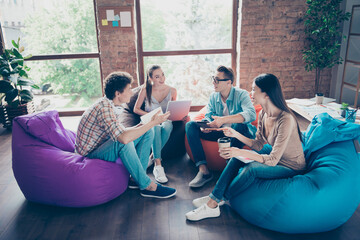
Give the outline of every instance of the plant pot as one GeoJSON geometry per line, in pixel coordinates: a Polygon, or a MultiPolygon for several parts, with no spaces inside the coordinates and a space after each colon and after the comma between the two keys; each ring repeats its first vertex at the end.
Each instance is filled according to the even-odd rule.
{"type": "Polygon", "coordinates": [[[317,105],[319,105],[323,103],[324,96],[323,93],[316,93],[315,96],[315,101],[317,105]]]}
{"type": "Polygon", "coordinates": [[[2,105],[0,107],[0,123],[2,123],[5,128],[11,128],[12,124],[12,121],[15,117],[28,114],[35,112],[35,107],[33,101],[23,104],[17,106],[19,107],[11,107],[7,105],[6,106],[2,105]]]}
{"type": "Polygon", "coordinates": [[[346,115],[346,109],[341,109],[341,114],[340,114],[344,119],[346,115]]]}

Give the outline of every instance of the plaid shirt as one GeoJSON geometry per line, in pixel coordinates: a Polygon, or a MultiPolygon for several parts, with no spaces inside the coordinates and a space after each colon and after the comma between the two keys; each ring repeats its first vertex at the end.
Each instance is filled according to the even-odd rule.
{"type": "Polygon", "coordinates": [[[77,131],[76,144],[76,152],[84,156],[85,156],[98,147],[110,138],[115,142],[124,130],[124,126],[117,121],[116,113],[114,111],[115,106],[114,106],[113,102],[105,97],[99,99],[99,100],[83,114],[77,131]]]}

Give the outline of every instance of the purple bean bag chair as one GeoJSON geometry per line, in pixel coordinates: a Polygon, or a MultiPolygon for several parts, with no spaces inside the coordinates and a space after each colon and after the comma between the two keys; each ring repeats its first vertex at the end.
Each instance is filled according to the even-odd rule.
{"type": "Polygon", "coordinates": [[[51,205],[71,207],[86,207],[101,204],[109,201],[119,196],[127,189],[129,174],[119,158],[116,164],[97,159],[90,159],[74,153],[75,137],[77,136],[73,132],[64,128],[61,122],[57,111],[49,111],[29,115],[21,116],[14,119],[13,124],[12,147],[12,164],[14,175],[18,184],[26,199],[30,201],[51,205]]]}

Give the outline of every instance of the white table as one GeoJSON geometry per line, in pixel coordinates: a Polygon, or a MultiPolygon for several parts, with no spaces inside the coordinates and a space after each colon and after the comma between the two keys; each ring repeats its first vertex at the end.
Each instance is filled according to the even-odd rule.
{"type": "MultiPolygon", "coordinates": [[[[339,119],[345,121],[345,118],[341,117],[340,112],[340,110],[341,104],[336,103],[330,100],[333,100],[329,98],[325,98],[324,104],[318,105],[315,104],[315,100],[313,99],[298,99],[294,98],[292,99],[287,100],[288,105],[293,111],[297,113],[301,116],[310,121],[312,120],[315,115],[326,112],[327,113],[332,117],[336,119],[339,119]]],[[[358,111],[355,123],[360,123],[360,114],[358,111]]]]}

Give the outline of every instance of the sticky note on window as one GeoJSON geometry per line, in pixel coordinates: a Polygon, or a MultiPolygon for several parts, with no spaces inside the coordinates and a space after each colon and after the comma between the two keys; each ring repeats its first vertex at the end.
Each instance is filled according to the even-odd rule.
{"type": "Polygon", "coordinates": [[[112,26],[115,27],[119,27],[119,22],[117,21],[112,21],[112,26]]]}
{"type": "Polygon", "coordinates": [[[108,23],[107,19],[102,19],[102,24],[103,26],[107,26],[108,24],[108,23]]]}
{"type": "Polygon", "coordinates": [[[114,21],[115,20],[114,17],[114,10],[106,10],[106,15],[107,21],[114,21]]]}
{"type": "Polygon", "coordinates": [[[127,12],[120,12],[120,26],[123,27],[131,27],[131,12],[129,11],[125,11],[127,12]]]}

